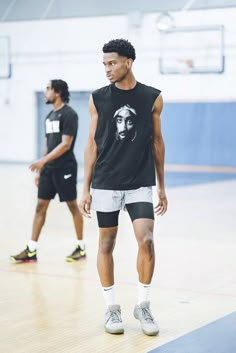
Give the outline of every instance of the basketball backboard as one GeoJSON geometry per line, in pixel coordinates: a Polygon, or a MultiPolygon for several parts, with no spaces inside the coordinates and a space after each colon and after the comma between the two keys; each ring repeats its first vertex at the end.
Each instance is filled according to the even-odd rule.
{"type": "Polygon", "coordinates": [[[0,36],[0,79],[8,79],[11,77],[11,73],[10,54],[10,37],[0,36]]]}
{"type": "Polygon", "coordinates": [[[160,54],[160,72],[163,74],[191,74],[224,73],[224,27],[220,25],[218,26],[190,27],[179,27],[160,32],[161,39],[160,54]]]}

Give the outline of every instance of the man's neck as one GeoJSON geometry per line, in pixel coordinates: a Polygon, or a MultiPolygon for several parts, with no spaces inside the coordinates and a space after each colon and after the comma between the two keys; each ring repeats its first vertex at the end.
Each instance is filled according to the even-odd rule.
{"type": "Polygon", "coordinates": [[[128,75],[130,76],[126,78],[119,82],[116,82],[115,85],[118,89],[125,90],[130,90],[134,88],[136,86],[137,82],[133,74],[130,74],[132,75],[128,75]]]}
{"type": "Polygon", "coordinates": [[[57,100],[53,105],[53,110],[56,111],[60,110],[65,104],[62,100],[57,100]]]}

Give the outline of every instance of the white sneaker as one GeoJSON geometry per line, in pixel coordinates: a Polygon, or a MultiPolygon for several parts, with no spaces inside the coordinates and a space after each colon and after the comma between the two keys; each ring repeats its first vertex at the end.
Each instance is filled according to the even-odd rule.
{"type": "Polygon", "coordinates": [[[105,326],[105,331],[112,334],[120,334],[124,333],[124,329],[121,317],[121,310],[120,305],[110,305],[107,309],[106,313],[105,314],[105,321],[104,328],[105,326]]]}
{"type": "Polygon", "coordinates": [[[141,325],[141,327],[144,333],[149,336],[154,336],[158,334],[159,333],[159,329],[158,325],[153,316],[150,309],[150,303],[149,301],[145,301],[140,304],[141,305],[136,305],[134,309],[134,317],[140,321],[141,325]]]}

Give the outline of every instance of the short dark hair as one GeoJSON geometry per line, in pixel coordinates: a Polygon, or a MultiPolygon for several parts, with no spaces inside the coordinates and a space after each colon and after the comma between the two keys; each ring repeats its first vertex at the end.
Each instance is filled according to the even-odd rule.
{"type": "Polygon", "coordinates": [[[136,57],[134,46],[127,40],[123,39],[114,39],[116,40],[111,40],[103,46],[103,53],[105,53],[116,52],[118,55],[133,59],[134,61],[136,57]]]}
{"type": "Polygon", "coordinates": [[[63,102],[68,103],[70,98],[70,92],[69,94],[68,84],[64,81],[60,79],[54,79],[49,82],[51,82],[51,86],[53,90],[57,93],[60,93],[60,96],[63,102]]]}

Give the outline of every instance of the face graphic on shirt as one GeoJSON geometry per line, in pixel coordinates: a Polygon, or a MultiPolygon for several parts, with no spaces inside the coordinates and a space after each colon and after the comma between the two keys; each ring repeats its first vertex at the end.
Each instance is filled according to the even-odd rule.
{"type": "Polygon", "coordinates": [[[118,109],[115,113],[113,119],[115,119],[116,129],[116,139],[118,140],[122,140],[127,139],[131,141],[133,141],[136,137],[137,132],[136,131],[136,123],[137,115],[135,109],[131,107],[127,104],[118,109]]]}

